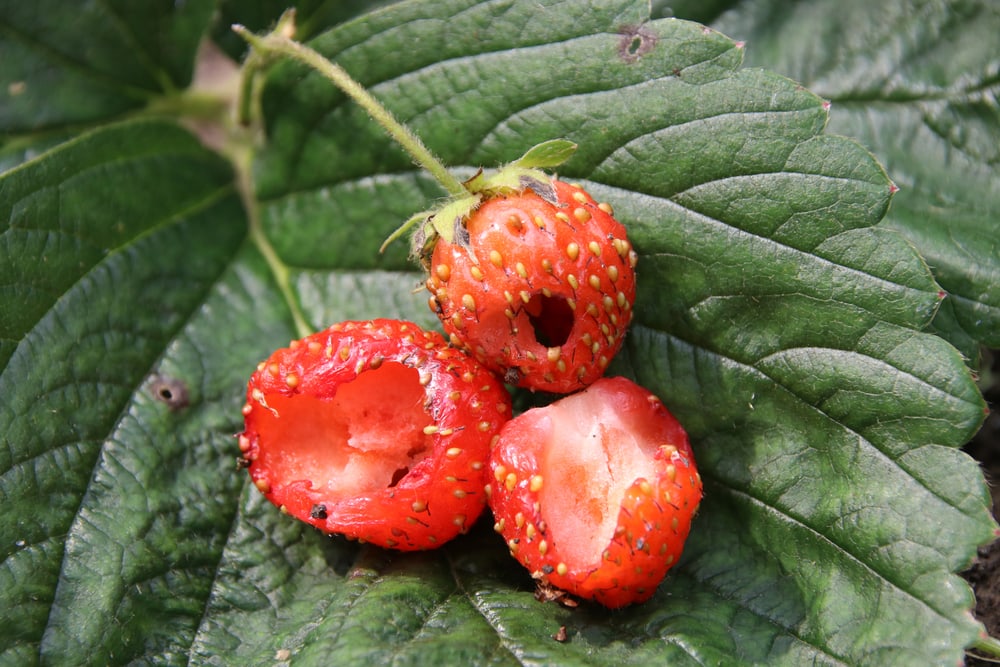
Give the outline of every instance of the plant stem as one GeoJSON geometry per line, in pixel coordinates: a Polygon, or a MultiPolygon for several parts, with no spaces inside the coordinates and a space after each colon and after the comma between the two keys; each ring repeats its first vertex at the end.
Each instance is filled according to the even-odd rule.
{"type": "Polygon", "coordinates": [[[254,50],[265,56],[280,54],[290,57],[309,66],[329,80],[369,113],[403,149],[407,151],[418,165],[425,169],[453,196],[464,196],[469,194],[465,187],[423,143],[415,134],[393,116],[390,111],[340,66],[328,60],[314,50],[286,37],[277,30],[262,37],[252,33],[242,26],[234,25],[233,30],[250,43],[254,50]]]}
{"type": "Polygon", "coordinates": [[[983,654],[991,657],[985,658],[980,655],[975,656],[978,658],[988,662],[996,662],[1000,663],[1000,640],[990,636],[985,636],[978,639],[972,644],[971,648],[976,650],[983,654]]]}
{"type": "Polygon", "coordinates": [[[248,149],[238,153],[232,153],[231,157],[236,173],[237,186],[247,214],[249,223],[249,238],[264,258],[291,313],[297,337],[302,339],[315,331],[308,323],[303,313],[299,302],[291,287],[288,268],[275,251],[262,226],[257,202],[254,195],[255,191],[252,175],[252,151],[248,149]]]}

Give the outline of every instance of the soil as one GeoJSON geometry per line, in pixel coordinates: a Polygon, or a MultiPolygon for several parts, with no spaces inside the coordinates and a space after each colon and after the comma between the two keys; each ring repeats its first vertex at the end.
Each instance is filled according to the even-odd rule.
{"type": "MultiPolygon", "coordinates": [[[[989,379],[984,390],[984,395],[990,408],[990,412],[983,426],[973,440],[965,447],[965,451],[975,458],[982,465],[993,499],[993,515],[1000,520],[1000,351],[994,350],[983,361],[982,366],[989,379]]],[[[976,595],[975,615],[984,625],[991,637],[1000,638],[1000,539],[980,548],[976,559],[972,565],[963,575],[971,585],[976,595]]],[[[970,653],[966,661],[967,667],[995,667],[998,663],[997,659],[983,660],[970,653]]]]}

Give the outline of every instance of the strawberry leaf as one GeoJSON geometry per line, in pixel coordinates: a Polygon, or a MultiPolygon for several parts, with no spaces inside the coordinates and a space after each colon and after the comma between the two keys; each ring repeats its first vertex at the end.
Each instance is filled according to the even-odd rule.
{"type": "Polygon", "coordinates": [[[787,74],[832,102],[831,130],[858,138],[884,162],[900,190],[881,226],[899,231],[922,253],[947,297],[934,322],[934,329],[976,362],[979,343],[1000,348],[1000,254],[996,240],[1000,235],[1000,194],[996,173],[1000,158],[997,129],[1000,124],[996,54],[990,40],[1000,29],[1000,10],[993,2],[977,1],[923,5],[918,8],[907,2],[873,3],[856,2],[772,13],[765,9],[769,3],[750,3],[722,16],[719,27],[736,38],[748,40],[750,64],[765,66],[787,74]],[[832,38],[821,39],[799,27],[803,24],[819,26],[832,38]]]}
{"type": "MultiPolygon", "coordinates": [[[[749,42],[751,58],[781,73],[743,67],[744,46],[710,28],[653,14],[647,2],[417,0],[389,7],[323,33],[324,20],[350,15],[358,2],[327,14],[323,4],[306,4],[312,44],[360,79],[464,178],[516,159],[533,146],[560,136],[580,146],[558,171],[613,204],[640,254],[636,323],[613,367],[658,393],[691,433],[707,493],[683,558],[650,603],[615,612],[535,601],[532,583],[485,521],[438,552],[401,555],[319,534],[269,505],[235,466],[245,383],[257,362],[300,332],[345,319],[403,317],[437,327],[403,243],[377,250],[396,226],[446,194],[329,83],[291,63],[275,66],[264,87],[262,141],[209,114],[227,136],[220,154],[206,147],[177,121],[206,120],[197,94],[186,90],[201,33],[223,35],[204,3],[78,9],[16,5],[0,13],[4,142],[0,155],[0,276],[0,549],[0,663],[383,664],[956,664],[982,628],[969,616],[972,592],[956,574],[995,530],[981,470],[959,450],[982,421],[984,403],[959,352],[995,342],[994,156],[998,122],[987,48],[994,14],[973,4],[944,3],[950,11],[909,18],[859,3],[852,13],[772,0],[674,7],[749,42]],[[958,43],[942,38],[909,68],[892,59],[919,47],[922,27],[944,36],[965,29],[982,36],[958,43]],[[885,67],[873,85],[867,62],[885,67]]],[[[278,18],[273,3],[221,3],[222,15],[262,26],[278,18]]]]}

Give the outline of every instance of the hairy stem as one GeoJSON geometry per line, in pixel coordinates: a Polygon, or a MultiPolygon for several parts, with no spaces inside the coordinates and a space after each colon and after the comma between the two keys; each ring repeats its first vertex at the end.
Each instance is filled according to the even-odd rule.
{"type": "Polygon", "coordinates": [[[283,33],[288,31],[279,23],[278,29],[264,36],[255,35],[241,25],[234,25],[233,30],[246,40],[261,57],[283,55],[308,65],[329,80],[369,113],[403,149],[407,151],[416,163],[429,172],[452,196],[464,196],[468,194],[466,188],[424,144],[415,134],[393,116],[390,111],[340,66],[328,60],[314,50],[291,39],[283,33]]]}

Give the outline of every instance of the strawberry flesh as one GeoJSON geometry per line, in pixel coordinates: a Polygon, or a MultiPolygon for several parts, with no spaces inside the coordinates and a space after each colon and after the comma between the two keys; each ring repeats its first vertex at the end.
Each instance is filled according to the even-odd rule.
{"type": "Polygon", "coordinates": [[[338,501],[396,485],[405,473],[428,454],[432,439],[421,430],[432,421],[423,406],[424,394],[417,371],[394,362],[387,362],[377,369],[360,374],[357,378],[340,386],[332,398],[301,395],[277,395],[267,401],[274,412],[262,411],[256,426],[259,437],[276,445],[262,450],[258,462],[275,476],[292,482],[305,481],[328,501],[338,501]]]}
{"type": "Polygon", "coordinates": [[[656,397],[626,378],[601,378],[587,389],[542,408],[532,408],[505,424],[490,459],[490,505],[496,520],[495,529],[504,536],[513,556],[543,585],[550,585],[614,608],[647,600],[680,556],[703,491],[685,431],[656,397]]]}

